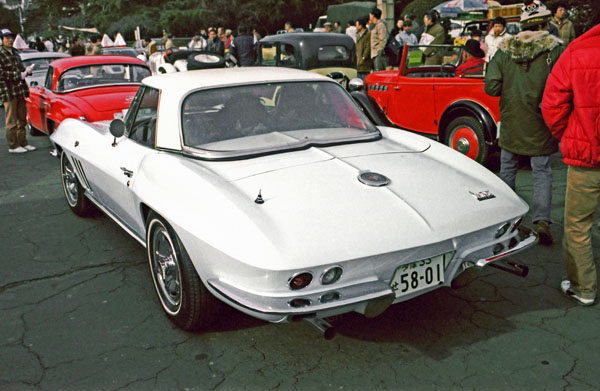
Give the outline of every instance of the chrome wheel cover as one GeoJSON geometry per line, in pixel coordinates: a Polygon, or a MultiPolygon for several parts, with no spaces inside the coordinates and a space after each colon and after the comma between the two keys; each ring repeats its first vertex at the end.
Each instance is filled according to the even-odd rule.
{"type": "Polygon", "coordinates": [[[71,207],[76,207],[79,193],[77,179],[76,174],[67,156],[63,153],[61,160],[61,173],[63,189],[68,203],[71,207]]]}
{"type": "Polygon", "coordinates": [[[148,231],[149,238],[148,249],[148,253],[151,271],[156,289],[164,309],[168,314],[175,315],[180,310],[182,297],[181,284],[181,275],[176,251],[168,231],[160,221],[155,219],[150,223],[148,231]]]}

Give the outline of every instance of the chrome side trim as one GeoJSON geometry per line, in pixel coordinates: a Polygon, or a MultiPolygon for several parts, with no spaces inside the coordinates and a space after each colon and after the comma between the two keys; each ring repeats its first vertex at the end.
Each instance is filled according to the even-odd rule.
{"type": "Polygon", "coordinates": [[[93,196],[93,195],[86,191],[85,196],[99,209],[107,216],[126,232],[134,239],[140,243],[146,249],[146,243],[145,238],[141,238],[134,233],[131,229],[107,209],[98,202],[93,196]]]}

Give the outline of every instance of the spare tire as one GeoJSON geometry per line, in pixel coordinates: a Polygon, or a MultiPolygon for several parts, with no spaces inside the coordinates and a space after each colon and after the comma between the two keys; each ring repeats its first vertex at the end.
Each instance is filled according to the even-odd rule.
{"type": "Polygon", "coordinates": [[[221,56],[213,52],[207,51],[202,51],[189,55],[187,58],[188,65],[187,66],[188,70],[206,69],[215,68],[225,68],[225,59],[221,56]]]}

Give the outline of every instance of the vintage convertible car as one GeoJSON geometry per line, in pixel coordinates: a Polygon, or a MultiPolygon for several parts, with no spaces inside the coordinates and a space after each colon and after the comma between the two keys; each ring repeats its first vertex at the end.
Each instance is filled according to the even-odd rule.
{"type": "Polygon", "coordinates": [[[455,77],[454,71],[460,63],[463,48],[459,46],[437,45],[444,54],[444,63],[437,65],[424,65],[422,56],[421,46],[405,46],[400,64],[399,69],[371,73],[366,77],[365,89],[369,96],[375,99],[389,121],[402,128],[434,136],[441,142],[483,164],[490,155],[490,151],[497,143],[497,132],[500,122],[499,98],[487,95],[484,90],[484,75],[464,77],[455,77]]]}
{"type": "Polygon", "coordinates": [[[353,311],[374,317],[391,305],[448,285],[467,267],[483,267],[490,264],[517,272],[525,270],[494,262],[535,243],[535,234],[518,225],[529,206],[493,173],[459,153],[427,138],[394,128],[378,127],[367,119],[349,93],[329,77],[292,69],[252,67],[191,71],[146,77],[124,119],[93,123],[67,118],[50,138],[60,153],[61,178],[68,206],[78,215],[85,215],[94,204],[147,249],[150,271],[161,304],[168,317],[179,327],[190,330],[203,327],[219,316],[220,300],[249,315],[274,323],[305,319],[332,337],[333,330],[324,318],[353,311]]]}
{"type": "Polygon", "coordinates": [[[79,56],[55,60],[49,65],[43,85],[30,86],[30,96],[27,100],[28,118],[28,125],[32,134],[41,133],[51,134],[65,118],[76,118],[90,122],[113,119],[117,115],[122,115],[123,110],[128,108],[141,83],[142,79],[150,75],[150,71],[144,62],[136,58],[128,56],[120,56],[103,55],[99,56],[79,56]]]}

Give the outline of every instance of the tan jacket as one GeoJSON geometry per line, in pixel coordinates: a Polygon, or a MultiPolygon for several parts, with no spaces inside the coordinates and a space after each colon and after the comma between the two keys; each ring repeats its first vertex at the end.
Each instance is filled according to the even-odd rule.
{"type": "Polygon", "coordinates": [[[371,59],[383,53],[387,41],[388,35],[387,28],[384,22],[380,18],[373,27],[370,32],[370,40],[371,48],[370,46],[371,54],[371,59]]]}
{"type": "Polygon", "coordinates": [[[570,42],[576,38],[573,24],[570,20],[566,19],[564,21],[560,22],[554,18],[549,22],[556,26],[559,31],[559,36],[562,41],[565,48],[570,42]]]}
{"type": "Polygon", "coordinates": [[[370,72],[372,67],[371,52],[370,41],[371,43],[371,33],[367,30],[362,34],[357,32],[356,52],[357,58],[357,72],[366,73],[370,72]]]}

